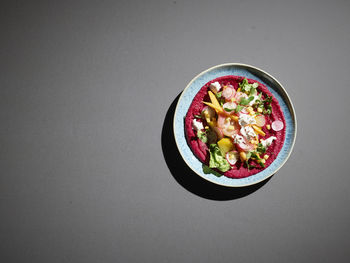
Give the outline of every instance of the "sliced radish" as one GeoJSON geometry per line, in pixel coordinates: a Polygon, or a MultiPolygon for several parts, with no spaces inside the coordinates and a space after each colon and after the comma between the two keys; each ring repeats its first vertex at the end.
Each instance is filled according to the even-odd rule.
{"type": "Polygon", "coordinates": [[[227,117],[221,114],[218,115],[217,125],[222,131],[222,133],[226,136],[230,137],[238,133],[239,132],[239,128],[236,122],[229,117],[227,117]]]}
{"type": "Polygon", "coordinates": [[[222,95],[225,99],[227,101],[231,100],[234,96],[235,96],[236,92],[233,86],[231,85],[229,85],[225,87],[222,93],[222,95]]]}
{"type": "Polygon", "coordinates": [[[279,131],[283,129],[284,127],[284,125],[282,121],[278,120],[277,120],[273,122],[272,121],[271,128],[275,131],[279,131]]]}
{"type": "Polygon", "coordinates": [[[242,151],[248,152],[246,151],[251,151],[255,148],[254,147],[252,144],[248,143],[238,143],[240,144],[235,144],[236,148],[242,151]]]}
{"type": "Polygon", "coordinates": [[[261,127],[265,126],[266,122],[265,117],[264,115],[259,115],[255,118],[257,126],[261,127]]]}
{"type": "Polygon", "coordinates": [[[245,109],[247,108],[243,108],[239,113],[238,111],[238,116],[241,116],[243,114],[249,114],[247,110],[245,109]]]}
{"type": "Polygon", "coordinates": [[[218,139],[218,140],[222,139],[224,135],[223,134],[222,129],[218,127],[214,127],[213,130],[216,134],[218,139]]]}
{"type": "Polygon", "coordinates": [[[254,150],[254,145],[248,142],[247,141],[247,140],[243,138],[245,137],[240,137],[240,140],[236,141],[235,145],[236,149],[240,150],[241,151],[246,151],[244,152],[254,150]]]}
{"type": "Polygon", "coordinates": [[[223,104],[223,107],[224,111],[230,114],[234,112],[234,110],[237,106],[237,104],[233,102],[225,102],[227,103],[223,104]]]}
{"type": "Polygon", "coordinates": [[[235,126],[234,125],[231,125],[224,127],[223,130],[222,129],[224,135],[229,137],[233,137],[235,135],[239,133],[239,129],[235,126]]]}
{"type": "Polygon", "coordinates": [[[239,127],[237,123],[235,123],[235,121],[228,118],[227,117],[225,124],[223,128],[223,134],[229,137],[233,137],[235,135],[239,133],[239,127]]]}
{"type": "Polygon", "coordinates": [[[229,151],[231,152],[227,152],[226,155],[226,160],[228,161],[231,166],[236,165],[234,164],[238,161],[239,157],[239,153],[236,151],[229,151]]]}
{"type": "Polygon", "coordinates": [[[242,92],[236,92],[235,97],[238,102],[240,102],[240,99],[243,98],[248,98],[248,95],[242,92]]]}

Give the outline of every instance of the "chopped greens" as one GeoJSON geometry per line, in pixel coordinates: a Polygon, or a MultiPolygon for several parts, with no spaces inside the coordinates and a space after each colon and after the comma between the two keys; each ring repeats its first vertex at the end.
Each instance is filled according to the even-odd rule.
{"type": "Polygon", "coordinates": [[[249,171],[250,170],[254,168],[259,168],[257,166],[249,164],[248,160],[246,160],[245,163],[249,171]]]}
{"type": "Polygon", "coordinates": [[[239,82],[239,87],[240,87],[242,92],[249,92],[251,88],[251,86],[249,84],[247,79],[245,77],[240,84],[239,82]]]}
{"type": "MultiPolygon", "coordinates": [[[[260,166],[261,167],[265,167],[265,165],[262,161],[263,159],[259,156],[260,152],[259,151],[259,147],[257,150],[248,152],[246,155],[246,158],[245,163],[248,169],[249,170],[253,168],[258,168],[260,167],[249,164],[249,160],[252,159],[254,159],[260,166]]],[[[266,152],[266,149],[265,150],[266,152]]]]}
{"type": "Polygon", "coordinates": [[[240,99],[240,104],[245,106],[249,104],[253,99],[254,101],[254,96],[251,96],[247,98],[247,99],[243,97],[240,99]]]}
{"type": "Polygon", "coordinates": [[[263,114],[271,114],[272,112],[272,108],[271,104],[272,100],[272,96],[268,96],[266,99],[262,100],[261,98],[261,94],[260,93],[260,98],[255,102],[255,106],[258,110],[259,107],[261,109],[263,114]]]}
{"type": "Polygon", "coordinates": [[[272,101],[272,96],[268,96],[265,100],[265,103],[271,103],[272,101]]]}
{"type": "Polygon", "coordinates": [[[244,107],[240,105],[237,105],[236,109],[235,110],[236,113],[240,112],[244,107]]]}
{"type": "MultiPolygon", "coordinates": [[[[259,136],[266,134],[262,132],[249,137],[246,133],[241,134],[239,133],[247,124],[239,120],[246,118],[256,118],[258,126],[262,129],[266,124],[261,118],[256,116],[272,114],[272,97],[258,90],[259,84],[258,82],[249,83],[247,78],[242,78],[237,90],[238,96],[229,99],[224,97],[222,91],[218,92],[207,92],[211,101],[203,103],[212,108],[211,111],[205,111],[197,115],[192,115],[197,119],[202,119],[201,122],[205,128],[197,123],[192,124],[192,127],[197,136],[197,139],[204,143],[209,147],[205,150],[209,153],[209,164],[203,164],[203,172],[206,174],[213,174],[217,176],[221,176],[221,172],[226,172],[233,168],[230,163],[226,158],[226,154],[233,150],[237,154],[241,154],[241,160],[237,159],[241,164],[249,170],[256,168],[265,168],[265,163],[269,156],[264,156],[268,147],[259,142],[259,136]],[[252,146],[248,148],[240,147],[240,142],[237,138],[237,134],[241,136],[242,141],[252,146]],[[247,115],[242,116],[242,109],[247,115]]],[[[257,126],[253,128],[257,131],[257,126]]]]}
{"type": "Polygon", "coordinates": [[[208,139],[207,134],[205,131],[198,130],[197,135],[197,136],[203,143],[207,143],[208,139]]]}
{"type": "Polygon", "coordinates": [[[251,84],[250,85],[248,81],[245,77],[239,85],[240,89],[241,87],[241,92],[244,92],[249,95],[255,95],[257,92],[256,88],[257,88],[259,84],[256,82],[255,82],[251,84]]]}
{"type": "Polygon", "coordinates": [[[220,149],[217,144],[210,144],[209,149],[210,156],[209,165],[210,168],[216,168],[223,172],[229,171],[228,170],[232,167],[230,165],[224,156],[222,156],[220,149]]]}
{"type": "Polygon", "coordinates": [[[262,157],[261,159],[256,151],[255,151],[253,152],[252,153],[251,157],[254,158],[261,167],[265,167],[265,165],[262,161],[262,157]]]}
{"type": "Polygon", "coordinates": [[[264,147],[260,142],[257,146],[257,152],[260,154],[264,154],[266,151],[266,147],[264,147]]]}
{"type": "Polygon", "coordinates": [[[260,85],[256,82],[252,84],[252,87],[256,89],[256,88],[260,85]]]}
{"type": "Polygon", "coordinates": [[[254,95],[253,96],[257,94],[257,92],[256,88],[251,88],[250,93],[250,95],[254,95]]]}

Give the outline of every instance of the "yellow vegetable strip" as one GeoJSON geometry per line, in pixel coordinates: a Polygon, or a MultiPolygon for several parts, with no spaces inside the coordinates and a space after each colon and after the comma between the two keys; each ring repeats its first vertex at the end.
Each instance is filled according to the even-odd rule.
{"type": "Polygon", "coordinates": [[[220,105],[219,107],[211,103],[207,102],[205,102],[203,101],[204,104],[212,108],[217,111],[217,112],[222,113],[223,111],[220,105]]]}
{"type": "Polygon", "coordinates": [[[255,125],[252,125],[255,131],[259,134],[263,136],[267,135],[262,131],[262,129],[261,128],[255,125]]]}
{"type": "Polygon", "coordinates": [[[217,99],[215,95],[210,91],[208,91],[209,96],[211,101],[213,105],[218,106],[216,107],[221,108],[220,104],[217,99]]]}

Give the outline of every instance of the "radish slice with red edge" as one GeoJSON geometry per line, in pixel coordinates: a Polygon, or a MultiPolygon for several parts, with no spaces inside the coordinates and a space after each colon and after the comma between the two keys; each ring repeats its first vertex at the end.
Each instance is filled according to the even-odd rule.
{"type": "Polygon", "coordinates": [[[237,129],[234,125],[234,128],[230,127],[232,125],[228,126],[224,128],[223,127],[223,131],[222,129],[224,135],[229,137],[233,137],[234,135],[238,134],[239,130],[240,129],[237,129]]]}
{"type": "Polygon", "coordinates": [[[246,115],[249,114],[247,110],[245,109],[247,108],[243,108],[239,113],[238,111],[238,116],[242,116],[240,115],[244,114],[246,115]]]}
{"type": "Polygon", "coordinates": [[[231,152],[227,152],[225,158],[226,156],[226,159],[231,166],[235,165],[239,158],[239,155],[237,151],[229,151],[231,152]]]}
{"type": "Polygon", "coordinates": [[[248,143],[246,143],[242,142],[242,143],[235,144],[236,148],[240,150],[241,151],[245,151],[245,152],[254,150],[254,146],[252,144],[248,143]]]}
{"type": "Polygon", "coordinates": [[[277,120],[273,122],[272,121],[271,128],[275,131],[279,131],[283,129],[284,127],[284,125],[282,121],[278,120],[277,120]]]}
{"type": "Polygon", "coordinates": [[[223,104],[223,107],[224,111],[230,114],[231,113],[234,111],[235,108],[236,110],[237,104],[233,102],[225,102],[227,103],[223,104]]]}
{"type": "Polygon", "coordinates": [[[265,126],[266,122],[265,117],[264,115],[259,115],[255,118],[256,122],[256,125],[260,127],[261,127],[265,126]]]}
{"type": "Polygon", "coordinates": [[[240,103],[241,98],[248,98],[248,95],[242,92],[236,92],[235,97],[238,103],[239,101],[240,103]]]}
{"type": "Polygon", "coordinates": [[[236,92],[232,85],[227,85],[229,86],[226,86],[222,92],[222,96],[226,99],[224,100],[228,101],[230,100],[235,96],[236,92]]]}
{"type": "Polygon", "coordinates": [[[239,128],[235,122],[233,120],[227,121],[229,119],[226,119],[224,125],[222,129],[224,135],[230,137],[231,137],[239,133],[239,128]]]}

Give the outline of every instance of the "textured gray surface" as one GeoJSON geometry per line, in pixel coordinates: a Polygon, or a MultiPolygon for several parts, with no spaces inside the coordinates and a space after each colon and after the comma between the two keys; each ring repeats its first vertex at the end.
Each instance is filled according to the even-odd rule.
{"type": "Polygon", "coordinates": [[[348,153],[349,149],[349,115],[350,22],[348,1],[247,1],[193,2],[177,1],[74,1],[59,1],[55,4],[42,1],[25,1],[21,4],[10,1],[3,3],[0,12],[0,123],[0,262],[302,262],[343,262],[350,256],[348,235],[350,230],[348,153]],[[198,181],[189,173],[189,181],[184,174],[189,170],[173,167],[180,163],[173,148],[163,144],[168,141],[171,106],[177,96],[194,75],[211,66],[226,62],[242,62],[262,68],[276,77],[286,88],[294,103],[298,120],[298,135],[294,151],[285,166],[262,187],[245,193],[218,189],[198,181]]]}

